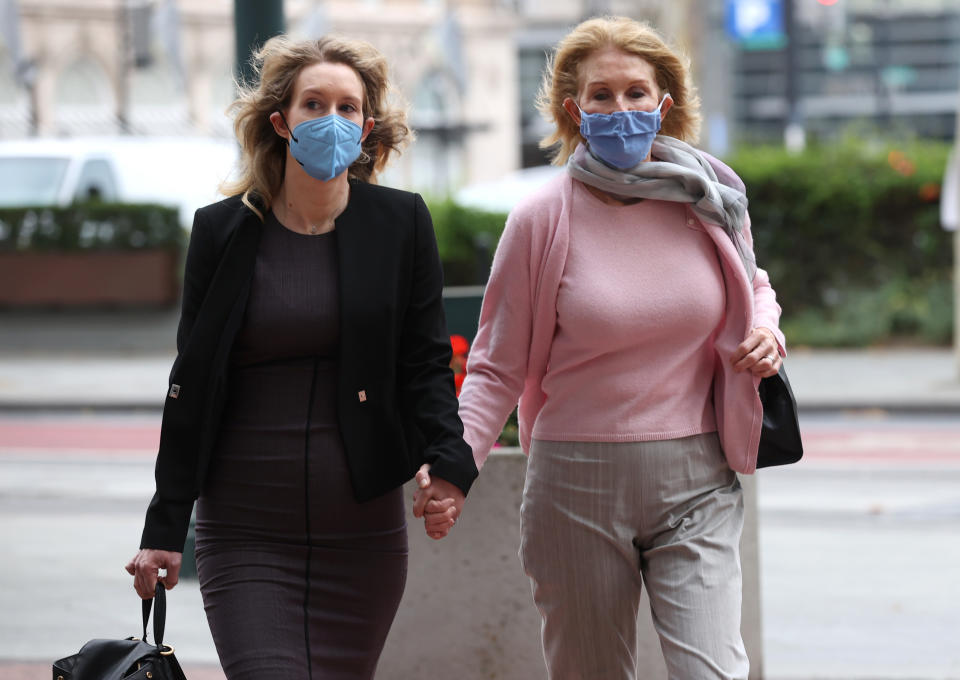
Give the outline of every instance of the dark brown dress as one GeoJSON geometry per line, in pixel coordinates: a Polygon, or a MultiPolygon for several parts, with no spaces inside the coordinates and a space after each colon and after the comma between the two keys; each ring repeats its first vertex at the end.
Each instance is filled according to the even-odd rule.
{"type": "Polygon", "coordinates": [[[336,396],[339,315],[336,231],[315,236],[300,235],[282,226],[271,213],[265,222],[243,325],[232,351],[227,402],[208,480],[197,504],[197,565],[205,609],[224,672],[229,680],[371,679],[403,592],[407,562],[407,539],[402,487],[366,503],[355,502],[337,421],[336,396]]]}

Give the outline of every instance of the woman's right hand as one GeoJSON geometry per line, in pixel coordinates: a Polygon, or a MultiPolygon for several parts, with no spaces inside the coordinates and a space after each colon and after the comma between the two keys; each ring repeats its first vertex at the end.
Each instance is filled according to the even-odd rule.
{"type": "Polygon", "coordinates": [[[416,475],[418,488],[414,496],[413,513],[415,517],[423,517],[425,521],[425,528],[427,535],[436,540],[444,538],[453,526],[460,514],[466,497],[461,490],[451,483],[438,477],[432,478],[429,473],[430,464],[423,464],[416,475]]]}
{"type": "Polygon", "coordinates": [[[171,589],[177,584],[182,560],[182,553],[169,551],[149,549],[141,549],[130,561],[125,568],[128,573],[134,576],[134,586],[141,599],[149,599],[154,597],[157,580],[161,581],[167,590],[171,589]],[[158,575],[160,569],[165,569],[166,573],[163,577],[158,575]]]}

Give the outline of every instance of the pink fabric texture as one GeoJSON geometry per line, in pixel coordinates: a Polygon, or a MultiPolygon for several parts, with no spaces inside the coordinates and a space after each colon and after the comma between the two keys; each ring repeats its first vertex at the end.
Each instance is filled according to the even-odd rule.
{"type": "Polygon", "coordinates": [[[610,206],[592,194],[582,183],[575,181],[567,257],[558,292],[556,331],[542,388],[547,397],[533,427],[532,438],[551,441],[630,442],[675,439],[716,430],[711,388],[714,360],[713,335],[723,319],[724,287],[716,248],[698,221],[688,219],[683,203],[649,199],[625,207],[610,206]],[[605,396],[603,404],[596,403],[597,389],[605,396]],[[596,387],[585,393],[584,382],[596,387]]]}
{"type": "MultiPolygon", "coordinates": [[[[466,442],[471,445],[478,468],[484,463],[509,414],[517,403],[522,450],[529,452],[532,429],[546,399],[541,384],[546,373],[556,327],[558,292],[568,253],[570,211],[575,180],[564,172],[528,196],[511,212],[497,249],[482,305],[479,328],[468,359],[468,371],[460,396],[460,411],[466,442]]],[[[734,245],[721,226],[703,221],[685,204],[686,218],[696,220],[715,243],[726,288],[724,318],[714,339],[713,398],[717,430],[730,468],[748,474],[755,470],[763,410],[756,390],[760,379],[747,372],[735,373],[728,359],[754,326],[772,329],[785,356],[785,340],[778,327],[780,308],[766,272],[759,268],[751,283],[734,245]]],[[[616,406],[601,386],[585,378],[581,387],[599,409],[616,406]]],[[[748,218],[743,230],[747,243],[752,249],[752,237],[748,218]]],[[[643,362],[645,358],[641,353],[633,361],[643,362]]],[[[728,176],[733,172],[723,167],[728,176]]]]}

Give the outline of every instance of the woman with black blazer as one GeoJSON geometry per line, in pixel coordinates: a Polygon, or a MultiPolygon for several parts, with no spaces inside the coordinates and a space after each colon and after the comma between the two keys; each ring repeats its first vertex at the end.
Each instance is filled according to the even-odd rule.
{"type": "Polygon", "coordinates": [[[371,678],[406,583],[407,540],[402,485],[422,467],[429,497],[417,498],[416,515],[432,500],[427,533],[439,539],[451,528],[477,471],[459,420],[441,297],[442,277],[430,216],[420,196],[370,183],[410,135],[403,112],[387,107],[387,67],[384,58],[368,43],[341,38],[296,42],[276,36],[257,53],[258,83],[243,89],[234,107],[243,163],[241,179],[225,188],[230,198],[197,211],[187,256],[177,358],[171,372],[156,466],[156,492],[147,510],[140,550],[127,566],[141,598],[152,596],[158,577],[169,589],[176,584],[191,511],[196,500],[196,559],[205,609],[224,672],[228,679],[371,678]]]}

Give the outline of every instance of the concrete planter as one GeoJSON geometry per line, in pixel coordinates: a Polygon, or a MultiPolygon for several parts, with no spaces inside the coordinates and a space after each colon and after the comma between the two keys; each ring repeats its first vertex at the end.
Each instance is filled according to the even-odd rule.
{"type": "Polygon", "coordinates": [[[143,306],[163,307],[174,304],[179,296],[178,252],[174,249],[159,249],[135,250],[97,250],[77,252],[47,251],[0,252],[0,306],[10,307],[143,306]]]}

